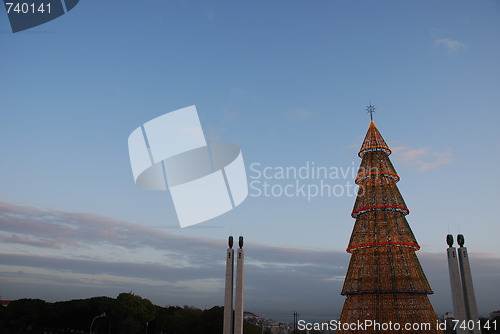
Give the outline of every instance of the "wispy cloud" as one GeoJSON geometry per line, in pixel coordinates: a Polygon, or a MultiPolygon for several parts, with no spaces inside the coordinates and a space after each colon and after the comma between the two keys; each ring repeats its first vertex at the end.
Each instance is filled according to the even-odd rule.
{"type": "MultiPolygon", "coordinates": [[[[46,210],[0,202],[0,281],[3,287],[2,298],[36,297],[50,300],[55,297],[62,286],[73,290],[68,298],[81,298],[104,293],[112,296],[124,291],[135,291],[160,304],[194,305],[199,307],[222,304],[225,266],[224,258],[226,241],[191,238],[186,238],[120,221],[88,214],[46,210]],[[38,286],[35,293],[30,287],[38,286]],[[75,291],[80,291],[80,295],[75,296],[75,291]]],[[[338,293],[343,282],[328,279],[345,275],[348,258],[346,253],[337,251],[327,252],[285,248],[278,248],[255,244],[250,241],[246,243],[246,296],[248,308],[254,310],[271,305],[276,309],[287,308],[291,301],[311,298],[319,302],[311,307],[312,312],[321,310],[325,303],[331,303],[334,299],[339,306],[343,298],[338,293]],[[303,289],[304,281],[311,285],[313,289],[303,289]],[[325,295],[322,291],[332,290],[331,294],[325,295]]]]}
{"type": "Polygon", "coordinates": [[[431,170],[440,166],[445,165],[452,163],[454,159],[451,151],[441,152],[436,152],[432,151],[430,147],[425,147],[416,149],[405,146],[399,146],[391,149],[394,154],[395,159],[407,165],[415,167],[418,171],[423,172],[431,170]]]}
{"type": "Polygon", "coordinates": [[[309,110],[303,109],[296,109],[296,110],[284,112],[283,115],[286,118],[291,119],[304,120],[309,118],[312,117],[313,113],[309,110]]]}
{"type": "Polygon", "coordinates": [[[236,120],[239,114],[238,112],[233,111],[231,107],[225,106],[220,113],[221,117],[219,121],[217,122],[217,126],[213,125],[208,125],[204,126],[206,137],[208,141],[212,142],[221,141],[223,136],[227,131],[227,129],[231,124],[234,120],[236,120]]]}
{"type": "Polygon", "coordinates": [[[213,10],[209,10],[207,13],[207,18],[209,21],[213,21],[214,20],[216,16],[216,12],[213,10]]]}
{"type": "Polygon", "coordinates": [[[435,46],[441,46],[445,47],[448,51],[448,53],[454,53],[462,49],[466,49],[467,45],[461,41],[455,40],[448,38],[438,38],[440,39],[435,39],[434,42],[435,46]]]}
{"type": "Polygon", "coordinates": [[[221,141],[222,135],[225,131],[226,130],[222,128],[209,125],[208,125],[204,127],[204,131],[207,139],[209,142],[216,142],[221,141]]]}
{"type": "MultiPolygon", "coordinates": [[[[99,295],[117,296],[121,292],[132,291],[160,305],[191,305],[200,307],[223,304],[226,240],[214,240],[182,237],[109,218],[88,214],[46,210],[0,202],[0,272],[0,281],[3,299],[14,299],[26,297],[50,300],[81,298],[99,295]]],[[[345,298],[340,295],[350,255],[342,251],[322,251],[272,247],[247,241],[245,248],[245,309],[279,320],[289,320],[294,308],[300,307],[302,317],[311,321],[332,319],[339,315],[345,298]]],[[[500,279],[500,259],[491,255],[474,253],[470,253],[478,303],[482,314],[498,307],[498,292],[497,283],[500,279]]],[[[452,309],[445,253],[436,254],[421,252],[417,253],[435,294],[431,299],[436,310],[441,314],[452,309]]],[[[431,150],[405,148],[403,156],[408,160],[423,159],[431,150]]]]}

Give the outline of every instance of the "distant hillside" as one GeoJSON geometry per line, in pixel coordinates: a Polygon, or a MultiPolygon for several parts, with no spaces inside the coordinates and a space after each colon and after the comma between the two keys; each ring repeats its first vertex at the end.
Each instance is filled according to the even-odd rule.
{"type": "MultiPolygon", "coordinates": [[[[87,299],[74,300],[51,303],[38,299],[23,299],[11,301],[7,307],[0,307],[0,334],[45,334],[88,333],[92,325],[92,334],[159,334],[163,333],[174,334],[222,334],[223,314],[223,307],[217,306],[204,310],[186,306],[182,307],[176,306],[163,307],[154,305],[150,301],[132,293],[121,293],[117,298],[103,297],[95,297],[87,299]]],[[[244,327],[245,334],[254,334],[261,333],[261,329],[257,326],[245,322],[244,327]]]]}

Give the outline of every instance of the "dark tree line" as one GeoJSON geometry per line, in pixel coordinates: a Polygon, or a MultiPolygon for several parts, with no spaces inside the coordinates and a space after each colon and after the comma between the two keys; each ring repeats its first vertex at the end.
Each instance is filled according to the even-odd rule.
{"type": "MultiPolygon", "coordinates": [[[[149,300],[130,293],[121,293],[116,299],[108,297],[95,297],[88,299],[65,301],[51,303],[38,299],[22,299],[13,301],[6,307],[0,307],[0,333],[7,334],[48,334],[89,333],[92,325],[92,334],[194,334],[222,334],[223,316],[223,308],[218,306],[205,310],[186,306],[182,307],[177,306],[163,307],[153,305],[149,300]]],[[[260,328],[246,323],[243,331],[247,334],[260,333],[260,328]]]]}

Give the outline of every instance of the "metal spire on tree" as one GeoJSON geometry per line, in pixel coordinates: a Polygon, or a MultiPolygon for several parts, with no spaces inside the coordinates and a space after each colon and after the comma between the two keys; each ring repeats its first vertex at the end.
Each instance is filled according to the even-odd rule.
{"type": "Polygon", "coordinates": [[[375,112],[375,106],[371,104],[371,101],[370,104],[366,109],[367,113],[371,114],[370,115],[370,119],[373,120],[373,115],[375,112]]]}

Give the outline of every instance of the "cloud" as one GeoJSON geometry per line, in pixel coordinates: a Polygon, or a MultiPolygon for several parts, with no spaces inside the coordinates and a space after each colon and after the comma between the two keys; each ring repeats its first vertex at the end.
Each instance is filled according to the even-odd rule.
{"type": "Polygon", "coordinates": [[[0,235],[0,241],[6,243],[11,243],[28,245],[46,248],[52,248],[57,249],[61,248],[61,245],[69,245],[73,247],[79,248],[83,246],[77,242],[69,239],[60,237],[55,239],[49,240],[41,238],[33,239],[29,237],[16,235],[12,234],[9,235],[0,235]]]}
{"type": "Polygon", "coordinates": [[[213,10],[209,10],[207,13],[207,18],[209,21],[213,21],[214,20],[216,16],[216,12],[213,10]]]}
{"type": "Polygon", "coordinates": [[[188,137],[192,137],[197,139],[204,136],[202,129],[198,127],[192,126],[184,126],[180,129],[182,132],[182,134],[187,136],[188,137]]]}
{"type": "MultiPolygon", "coordinates": [[[[101,295],[115,296],[122,291],[133,291],[161,305],[170,304],[202,306],[223,304],[226,240],[187,238],[96,215],[49,210],[0,202],[0,283],[3,288],[2,297],[7,299],[28,298],[41,298],[46,300],[80,298],[101,295]]],[[[311,300],[309,308],[311,313],[318,314],[327,303],[330,309],[336,305],[338,313],[342,298],[339,293],[342,281],[330,279],[346,275],[348,254],[338,251],[325,252],[271,247],[247,242],[245,287],[246,291],[246,306],[251,310],[273,314],[301,300],[311,300]],[[312,289],[304,289],[304,281],[311,285],[312,289]]]]}
{"type": "Polygon", "coordinates": [[[313,113],[311,111],[303,109],[296,109],[296,110],[284,112],[283,115],[286,118],[291,119],[304,120],[309,118],[312,117],[313,113]]]}
{"type": "MultiPolygon", "coordinates": [[[[132,291],[160,305],[190,305],[201,307],[223,304],[226,240],[187,238],[105,217],[90,214],[41,209],[0,202],[0,285],[3,299],[40,298],[50,301],[83,298],[100,295],[115,297],[121,292],[132,291]]],[[[245,247],[245,309],[278,320],[289,321],[294,308],[301,313],[301,318],[311,321],[333,320],[340,314],[345,297],[340,295],[350,256],[346,252],[331,250],[325,251],[272,247],[247,241],[245,247]]],[[[498,282],[500,278],[500,258],[487,254],[475,253],[470,249],[469,254],[480,313],[486,313],[498,308],[498,282]]],[[[439,315],[452,310],[448,272],[445,252],[436,254],[419,251],[417,255],[435,294],[430,299],[439,315]]],[[[429,151],[406,149],[406,159],[423,159],[429,151]]]]}
{"type": "Polygon", "coordinates": [[[223,136],[227,132],[227,129],[232,122],[238,118],[239,113],[232,110],[229,106],[225,106],[220,113],[221,117],[217,123],[219,125],[215,126],[209,124],[204,126],[205,132],[206,137],[209,142],[216,142],[221,141],[223,136]]]}
{"type": "Polygon", "coordinates": [[[465,43],[447,38],[438,38],[440,39],[435,39],[434,42],[435,46],[443,46],[448,49],[448,53],[453,53],[458,51],[461,49],[465,49],[468,47],[465,43]]]}
{"type": "Polygon", "coordinates": [[[432,152],[430,147],[426,147],[415,149],[405,146],[399,146],[391,149],[393,153],[396,160],[400,161],[405,164],[416,168],[419,172],[425,172],[431,170],[440,166],[445,165],[452,163],[454,159],[451,151],[443,152],[432,152]]]}
{"type": "Polygon", "coordinates": [[[221,141],[222,135],[225,131],[225,129],[209,125],[204,127],[206,137],[208,142],[216,142],[221,141]]]}

